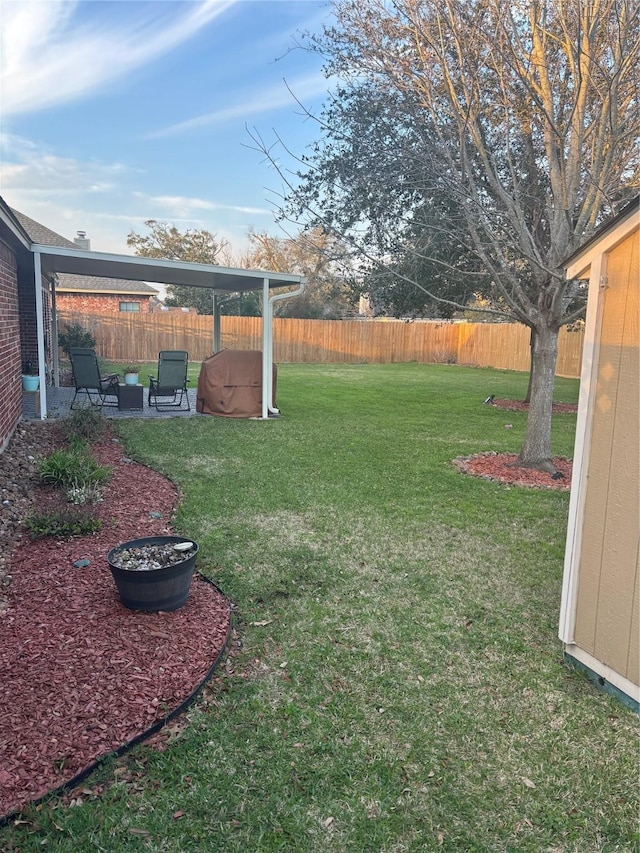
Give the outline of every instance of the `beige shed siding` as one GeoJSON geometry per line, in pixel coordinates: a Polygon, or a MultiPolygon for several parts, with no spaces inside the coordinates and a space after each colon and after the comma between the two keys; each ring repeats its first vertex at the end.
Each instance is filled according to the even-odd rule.
{"type": "Polygon", "coordinates": [[[640,384],[639,335],[638,230],[610,252],[607,261],[607,286],[602,298],[602,317],[596,391],[588,471],[588,491],[585,504],[580,573],[577,598],[575,637],[576,644],[638,685],[638,545],[640,518],[639,474],[640,470],[640,414],[638,404],[638,388],[640,384]]]}
{"type": "Polygon", "coordinates": [[[640,563],[640,538],[639,536],[636,557],[636,570],[632,600],[632,614],[627,665],[627,678],[636,685],[640,685],[640,576],[638,567],[640,563]]]}

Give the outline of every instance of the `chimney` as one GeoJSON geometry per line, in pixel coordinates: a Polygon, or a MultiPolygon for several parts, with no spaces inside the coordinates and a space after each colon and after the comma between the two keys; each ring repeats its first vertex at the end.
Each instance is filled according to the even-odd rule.
{"type": "Polygon", "coordinates": [[[89,251],[90,249],[90,239],[86,237],[86,231],[77,230],[77,235],[74,239],[74,243],[78,248],[89,251]]]}

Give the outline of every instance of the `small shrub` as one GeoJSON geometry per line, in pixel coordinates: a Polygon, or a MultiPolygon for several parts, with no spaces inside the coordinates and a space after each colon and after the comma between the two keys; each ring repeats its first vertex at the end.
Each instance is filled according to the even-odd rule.
{"type": "Polygon", "coordinates": [[[91,332],[79,324],[68,324],[58,337],[58,343],[67,357],[69,357],[71,347],[83,347],[95,350],[96,342],[91,332]]]}
{"type": "Polygon", "coordinates": [[[88,512],[75,509],[63,509],[43,514],[37,514],[25,519],[25,524],[32,539],[40,538],[49,536],[53,537],[66,538],[83,535],[98,531],[101,527],[101,520],[88,512]]]}
{"type": "Polygon", "coordinates": [[[456,353],[452,350],[444,348],[438,348],[433,351],[431,358],[431,363],[442,364],[457,364],[457,358],[456,353]]]}
{"type": "Polygon", "coordinates": [[[97,463],[92,457],[82,450],[56,450],[40,463],[40,476],[43,483],[52,485],[55,487],[69,489],[75,487],[106,482],[110,474],[110,469],[97,463]]]}
{"type": "Polygon", "coordinates": [[[81,439],[85,441],[92,442],[96,441],[102,437],[106,429],[106,419],[99,409],[92,407],[83,407],[75,410],[61,422],[61,430],[71,445],[74,440],[81,439]]]}
{"type": "Polygon", "coordinates": [[[40,477],[43,483],[49,484],[57,487],[61,487],[68,483],[71,483],[75,472],[77,471],[79,454],[75,451],[57,450],[41,461],[39,468],[40,477]]]}
{"type": "Polygon", "coordinates": [[[102,491],[99,485],[93,483],[85,484],[74,484],[66,489],[67,500],[71,503],[77,505],[81,505],[103,501],[102,491]]]}
{"type": "Polygon", "coordinates": [[[68,450],[75,454],[88,454],[88,445],[86,439],[77,435],[71,435],[68,440],[68,450]]]}

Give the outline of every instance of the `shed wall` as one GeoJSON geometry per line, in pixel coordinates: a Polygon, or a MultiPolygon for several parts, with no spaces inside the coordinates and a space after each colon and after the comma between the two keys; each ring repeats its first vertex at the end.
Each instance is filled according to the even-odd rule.
{"type": "Polygon", "coordinates": [[[588,488],[585,503],[576,613],[575,640],[577,645],[634,683],[639,685],[638,612],[640,601],[638,566],[639,562],[640,510],[639,480],[640,464],[640,419],[639,402],[640,372],[638,244],[640,235],[638,229],[609,253],[607,263],[607,285],[603,294],[595,400],[588,468],[588,488]]]}

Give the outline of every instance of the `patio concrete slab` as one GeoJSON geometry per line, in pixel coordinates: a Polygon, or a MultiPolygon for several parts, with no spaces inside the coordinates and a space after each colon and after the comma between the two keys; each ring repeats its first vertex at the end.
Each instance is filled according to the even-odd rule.
{"type": "MultiPolygon", "coordinates": [[[[143,396],[143,408],[134,410],[120,410],[114,406],[103,406],[101,410],[104,416],[109,419],[138,418],[151,419],[179,417],[202,417],[196,410],[196,388],[187,389],[191,411],[180,409],[161,411],[149,406],[147,400],[147,388],[143,396]]],[[[71,405],[75,392],[74,387],[47,387],[47,395],[48,419],[63,419],[71,413],[71,405]]],[[[34,394],[23,394],[23,420],[38,420],[40,416],[36,409],[36,400],[34,394]]],[[[78,399],[86,400],[83,394],[78,399]]]]}

